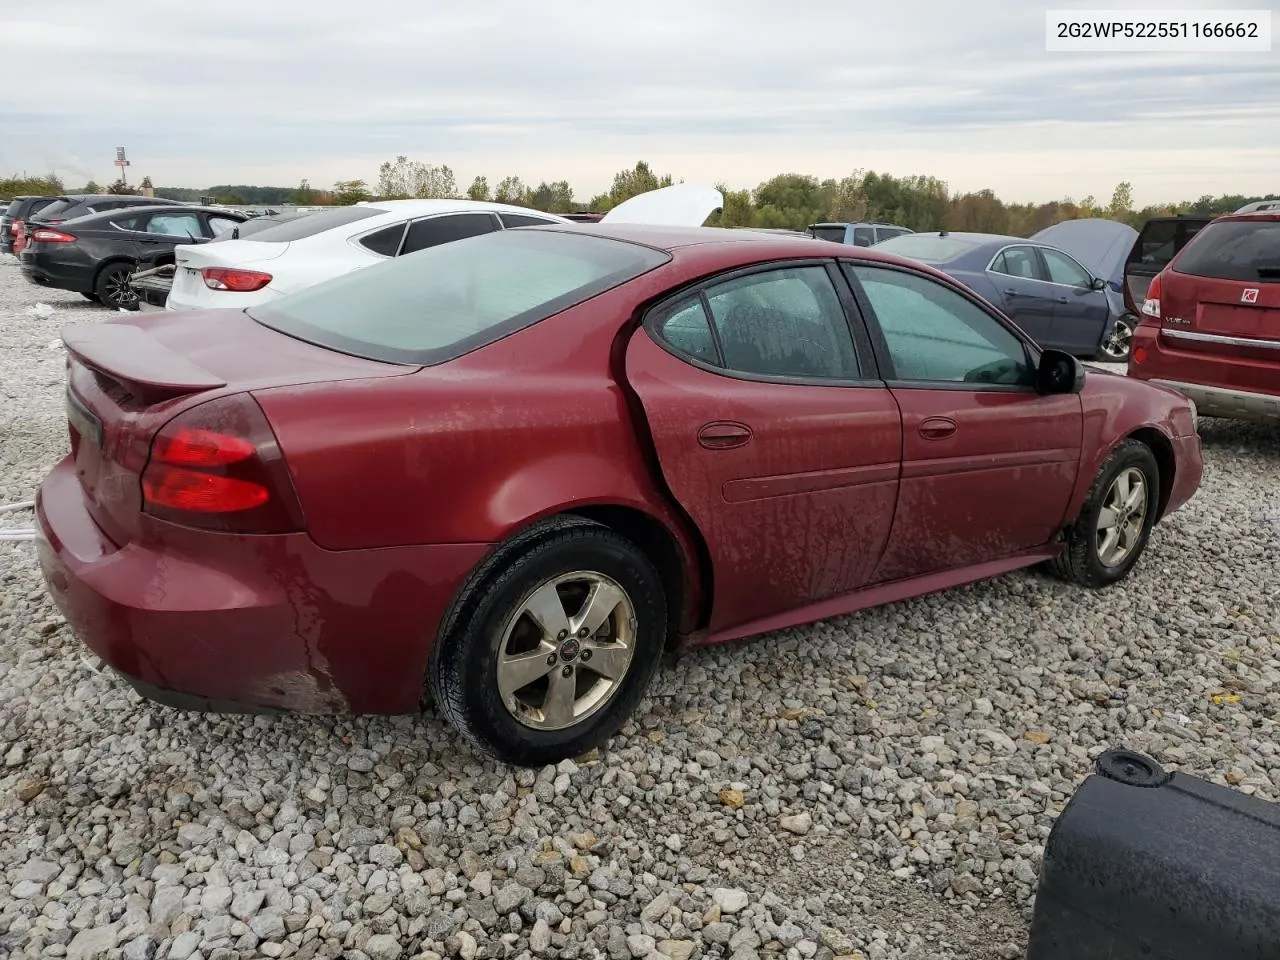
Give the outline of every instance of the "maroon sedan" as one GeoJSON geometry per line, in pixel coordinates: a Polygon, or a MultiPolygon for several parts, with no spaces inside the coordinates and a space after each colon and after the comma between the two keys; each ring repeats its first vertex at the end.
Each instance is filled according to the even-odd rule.
{"type": "Polygon", "coordinates": [[[935,271],[860,248],[742,231],[567,225],[487,234],[370,267],[247,311],[135,316],[68,328],[70,453],[44,481],[37,500],[40,559],[50,591],[81,639],[147,697],[173,705],[225,710],[413,713],[427,694],[474,745],[505,760],[536,765],[576,754],[614,733],[640,701],[666,647],[724,642],[918,595],[1041,563],[1087,588],[1121,580],[1142,554],[1153,524],[1188,501],[1203,469],[1192,406],[1174,391],[1084,369],[1067,354],[1040,349],[987,303],[935,271]]]}
{"type": "Polygon", "coordinates": [[[1170,386],[1189,396],[1204,415],[1262,422],[1280,422],[1280,212],[1229,215],[1220,217],[1198,232],[1149,286],[1133,341],[1129,365],[1129,376],[1170,386]]]}

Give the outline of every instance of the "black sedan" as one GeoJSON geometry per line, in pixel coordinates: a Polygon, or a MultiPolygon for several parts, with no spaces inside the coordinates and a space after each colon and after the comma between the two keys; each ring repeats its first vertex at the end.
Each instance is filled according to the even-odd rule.
{"type": "Polygon", "coordinates": [[[54,225],[32,224],[27,243],[20,256],[22,273],[31,283],[78,292],[111,308],[132,308],[138,298],[129,283],[134,271],[172,263],[175,245],[206,242],[233,230],[248,218],[244,214],[231,210],[190,206],[134,206],[81,217],[54,225]]]}

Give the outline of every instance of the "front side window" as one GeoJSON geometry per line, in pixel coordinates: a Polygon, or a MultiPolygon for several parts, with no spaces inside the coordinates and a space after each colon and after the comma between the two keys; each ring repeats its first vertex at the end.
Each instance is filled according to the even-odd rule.
{"type": "Polygon", "coordinates": [[[744,373],[771,376],[831,379],[858,379],[859,368],[845,312],[825,267],[805,266],[765,271],[729,280],[707,288],[705,293],[719,341],[724,367],[744,373]]]}
{"type": "Polygon", "coordinates": [[[596,235],[514,230],[500,231],[443,244],[347,273],[246,311],[257,322],[288,335],[332,350],[376,360],[419,365],[443,362],[543,320],[654,269],[670,259],[669,253],[596,235]]]}
{"type": "Polygon", "coordinates": [[[146,233],[174,237],[186,237],[195,238],[204,236],[199,219],[195,214],[184,213],[164,214],[157,213],[151,215],[146,228],[146,233]]]}
{"type": "Polygon", "coordinates": [[[215,215],[208,217],[208,223],[211,237],[220,237],[231,232],[239,225],[240,221],[225,217],[215,215]]]}
{"type": "Polygon", "coordinates": [[[853,232],[853,244],[859,246],[872,246],[875,242],[875,232],[873,228],[867,227],[856,227],[853,232]]]}
{"type": "Polygon", "coordinates": [[[1079,264],[1068,256],[1056,250],[1041,247],[1041,251],[1047,267],[1050,282],[1080,288],[1089,288],[1092,284],[1093,277],[1079,264]]]}
{"type": "Polygon", "coordinates": [[[861,287],[883,335],[896,379],[909,381],[1033,386],[1036,378],[1022,341],[992,316],[958,292],[934,280],[919,275],[882,267],[847,263],[843,266],[853,283],[861,287]]]}

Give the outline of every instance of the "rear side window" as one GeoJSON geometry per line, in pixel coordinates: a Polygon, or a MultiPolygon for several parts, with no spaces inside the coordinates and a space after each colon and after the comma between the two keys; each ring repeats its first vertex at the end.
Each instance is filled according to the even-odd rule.
{"type": "Polygon", "coordinates": [[[368,207],[352,206],[345,206],[310,214],[269,227],[253,234],[256,242],[289,242],[304,239],[332,229],[354,223],[374,216],[383,215],[386,211],[368,207]]]}
{"type": "Polygon", "coordinates": [[[247,311],[257,322],[293,337],[341,352],[380,361],[426,365],[444,362],[545,319],[666,263],[670,255],[651,248],[595,235],[513,230],[496,232],[439,245],[348,273],[247,311]]]}
{"type": "Polygon", "coordinates": [[[1208,278],[1249,282],[1280,282],[1280,221],[1252,220],[1214,222],[1200,231],[1192,242],[1188,243],[1178,258],[1174,268],[1178,273],[1208,278]]]}
{"type": "Polygon", "coordinates": [[[659,336],[675,350],[709,364],[719,365],[718,353],[714,337],[700,298],[696,297],[684,299],[661,309],[655,316],[655,328],[659,336]]]}
{"type": "Polygon", "coordinates": [[[845,226],[841,225],[835,226],[812,226],[809,231],[810,235],[817,239],[843,243],[845,238],[846,230],[845,226]]]}
{"type": "Polygon", "coordinates": [[[872,246],[875,242],[875,233],[874,228],[866,227],[856,227],[853,232],[853,244],[859,246],[872,246]]]}
{"type": "Polygon", "coordinates": [[[434,217],[412,222],[405,237],[402,255],[409,254],[435,246],[491,232],[498,228],[494,220],[488,213],[469,213],[434,217]]]}
{"type": "Polygon", "coordinates": [[[406,228],[406,224],[401,222],[376,231],[360,239],[359,244],[374,253],[386,257],[394,257],[398,253],[406,228]]]}

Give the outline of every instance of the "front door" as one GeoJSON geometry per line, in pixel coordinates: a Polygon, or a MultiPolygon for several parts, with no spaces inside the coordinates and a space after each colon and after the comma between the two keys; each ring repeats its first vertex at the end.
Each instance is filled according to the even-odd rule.
{"type": "Polygon", "coordinates": [[[1079,356],[1094,356],[1101,342],[1102,335],[1109,322],[1111,310],[1105,290],[1094,290],[1093,285],[1094,278],[1085,267],[1063,252],[1054,249],[1040,248],[1050,283],[1056,288],[1053,321],[1048,342],[1058,348],[1079,356]]]}
{"type": "Polygon", "coordinates": [[[876,378],[868,343],[856,348],[847,317],[848,296],[837,288],[838,275],[824,262],[753,271],[712,282],[652,310],[629,344],[626,360],[627,379],[640,399],[667,486],[705,538],[714,568],[710,630],[722,630],[855,590],[869,580],[887,541],[897,493],[901,440],[899,408],[885,385],[876,378]]]}
{"type": "Polygon", "coordinates": [[[1079,468],[1083,424],[1080,398],[1076,394],[1041,396],[1034,389],[1034,370],[1025,344],[995,315],[955,287],[901,268],[850,262],[844,268],[868,312],[870,325],[882,336],[880,367],[902,411],[903,463],[898,505],[889,542],[872,580],[883,582],[1005,558],[1048,543],[1063,521],[1079,468]]]}

